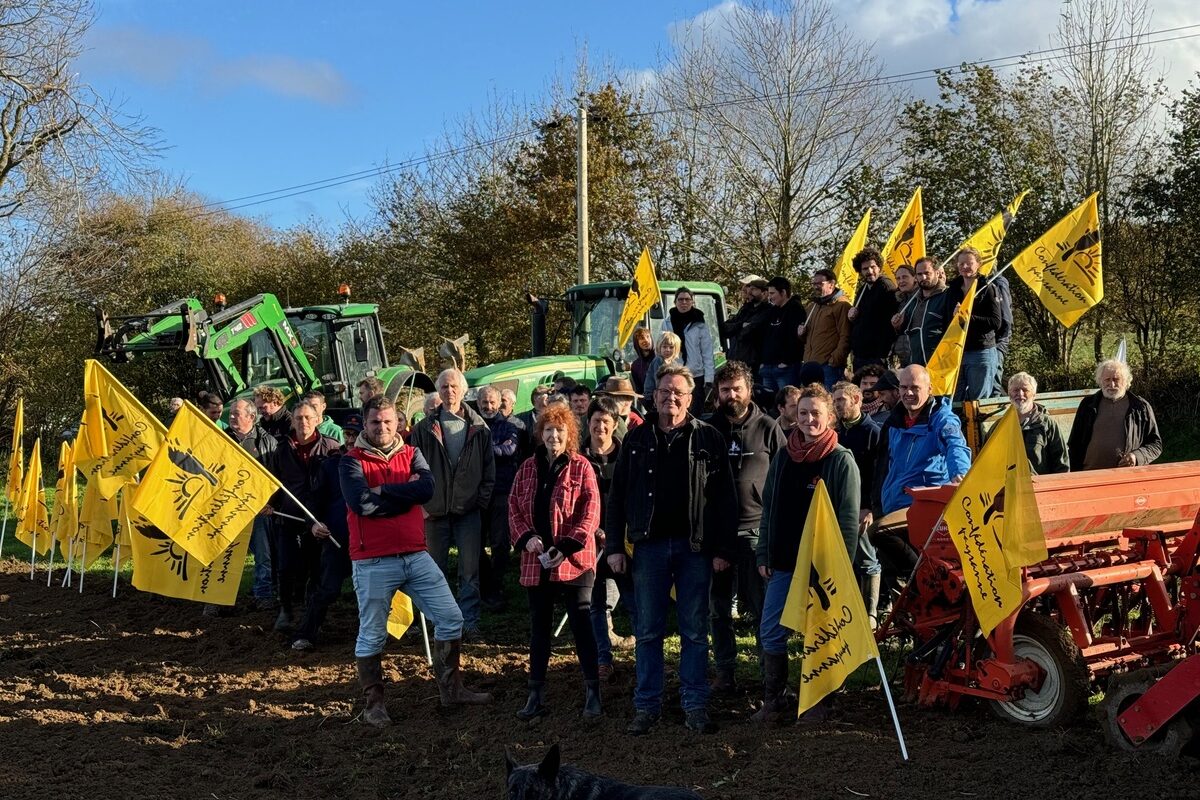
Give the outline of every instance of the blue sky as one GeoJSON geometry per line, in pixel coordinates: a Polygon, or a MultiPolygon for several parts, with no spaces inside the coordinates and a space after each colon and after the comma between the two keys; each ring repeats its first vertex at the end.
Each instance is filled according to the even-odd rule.
{"type": "MultiPolygon", "coordinates": [[[[422,155],[457,119],[486,108],[492,96],[533,103],[546,95],[554,79],[570,79],[580,51],[586,46],[590,62],[633,74],[653,69],[668,46],[670,25],[702,14],[721,14],[734,0],[508,0],[492,2],[249,0],[97,0],[99,14],[78,67],[83,79],[159,129],[167,150],[158,166],[211,201],[222,201],[398,162],[422,155]]],[[[900,73],[1046,48],[1060,13],[1058,0],[834,0],[833,7],[852,31],[875,46],[888,73],[900,73]]],[[[243,209],[282,227],[314,218],[333,228],[349,215],[360,217],[370,212],[367,193],[375,178],[243,209]]],[[[1177,89],[1200,68],[1200,38],[1157,47],[1167,84],[1177,89]]],[[[1151,0],[1153,29],[1200,22],[1192,0],[1151,0]]],[[[913,91],[927,91],[933,82],[923,81],[913,91]]]]}

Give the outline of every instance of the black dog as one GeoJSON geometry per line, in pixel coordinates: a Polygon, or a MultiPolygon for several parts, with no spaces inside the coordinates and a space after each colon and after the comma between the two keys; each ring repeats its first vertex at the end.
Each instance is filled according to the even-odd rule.
{"type": "Polygon", "coordinates": [[[634,786],[609,778],[592,774],[570,766],[560,767],[560,747],[555,743],[539,765],[517,765],[506,752],[508,800],[700,800],[700,796],[692,791],[680,788],[668,787],[634,786]]]}

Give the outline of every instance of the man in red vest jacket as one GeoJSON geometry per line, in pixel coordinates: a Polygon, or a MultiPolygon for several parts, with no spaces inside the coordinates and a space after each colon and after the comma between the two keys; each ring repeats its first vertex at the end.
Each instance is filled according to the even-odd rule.
{"type": "Polygon", "coordinates": [[[440,569],[427,551],[422,506],[433,496],[434,478],[420,450],[405,444],[397,432],[398,419],[394,403],[383,395],[371,398],[365,405],[366,428],[354,447],[341,459],[339,474],[341,489],[348,508],[349,550],[359,608],[359,632],[355,648],[359,678],[366,700],[365,722],[381,728],[392,723],[386,709],[382,669],[382,653],[387,636],[387,621],[394,594],[401,590],[435,623],[434,669],[442,706],[490,703],[490,694],[472,692],[463,686],[460,668],[463,616],[440,569]]]}

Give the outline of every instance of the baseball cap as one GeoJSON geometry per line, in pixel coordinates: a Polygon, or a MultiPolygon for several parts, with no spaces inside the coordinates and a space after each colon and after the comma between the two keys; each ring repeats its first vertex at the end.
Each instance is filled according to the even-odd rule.
{"type": "Polygon", "coordinates": [[[754,284],[757,282],[762,282],[765,286],[766,279],[759,275],[755,274],[747,274],[739,280],[740,285],[745,285],[754,284]]]}

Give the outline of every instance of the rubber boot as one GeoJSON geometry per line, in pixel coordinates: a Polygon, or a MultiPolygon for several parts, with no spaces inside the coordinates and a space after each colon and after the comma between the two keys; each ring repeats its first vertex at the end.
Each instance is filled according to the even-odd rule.
{"type": "Polygon", "coordinates": [[[548,710],[544,704],[544,690],[545,682],[529,680],[528,685],[529,691],[527,701],[524,707],[516,712],[517,718],[527,721],[548,714],[548,710]]]}
{"type": "Polygon", "coordinates": [[[599,684],[599,680],[585,680],[585,701],[583,709],[583,716],[586,718],[594,718],[599,717],[603,714],[599,684]]]}
{"type": "Polygon", "coordinates": [[[788,673],[788,659],[786,654],[770,654],[764,653],[762,658],[764,677],[764,700],[762,708],[750,717],[753,722],[764,724],[780,723],[784,720],[787,703],[784,696],[788,673]]]}
{"type": "Polygon", "coordinates": [[[862,590],[869,622],[873,630],[879,627],[879,602],[881,583],[881,575],[864,575],[862,582],[862,590]]]}
{"type": "Polygon", "coordinates": [[[363,716],[363,721],[375,727],[386,727],[393,724],[386,709],[381,655],[357,658],[357,668],[359,681],[366,701],[366,706],[363,716]]]}
{"type": "Polygon", "coordinates": [[[433,667],[439,690],[441,706],[468,705],[478,705],[490,703],[492,699],[491,693],[476,693],[464,687],[460,668],[462,639],[445,641],[435,641],[433,667]]]}
{"type": "Polygon", "coordinates": [[[734,668],[731,667],[727,668],[717,668],[716,675],[710,684],[710,690],[713,695],[723,697],[730,697],[736,695],[737,691],[737,687],[734,668]]]}

